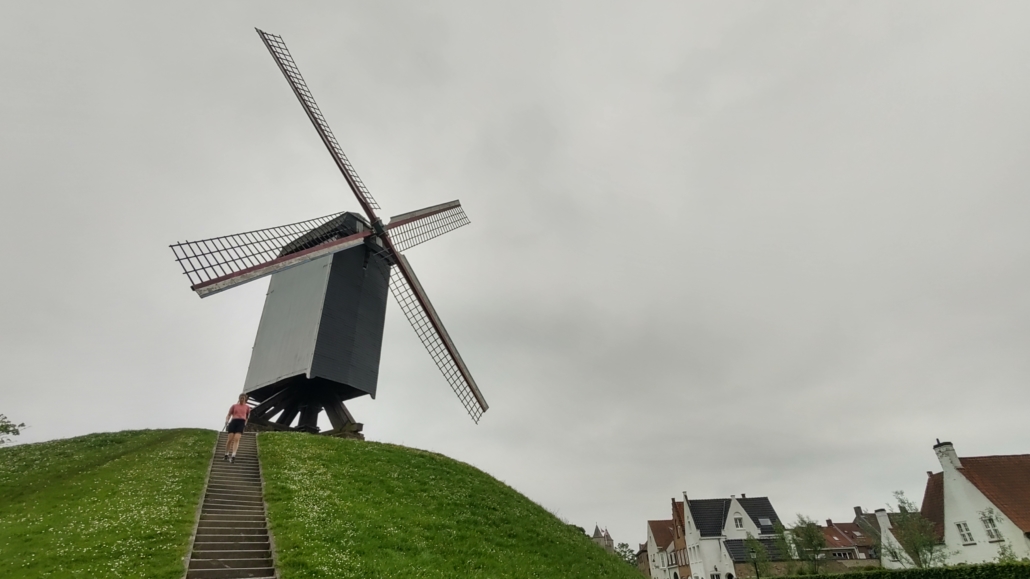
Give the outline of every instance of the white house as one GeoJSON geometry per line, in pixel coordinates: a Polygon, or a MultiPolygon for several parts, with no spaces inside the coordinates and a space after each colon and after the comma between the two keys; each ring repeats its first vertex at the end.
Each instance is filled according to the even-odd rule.
{"type": "Polygon", "coordinates": [[[730,498],[690,500],[684,492],[684,534],[691,577],[695,579],[734,579],[737,575],[737,565],[750,565],[750,558],[744,543],[749,534],[757,539],[766,547],[771,559],[778,559],[774,541],[774,526],[780,520],[767,497],[747,498],[744,494],[738,498],[732,494],[730,498]]]}
{"type": "Polygon", "coordinates": [[[924,517],[934,522],[949,554],[948,564],[986,562],[996,560],[1002,545],[1007,545],[1017,558],[1030,557],[1030,455],[1008,455],[959,458],[951,442],[938,442],[934,447],[942,468],[941,473],[929,473],[921,511],[924,517]]]}
{"type": "Polygon", "coordinates": [[[676,563],[674,559],[675,548],[674,541],[675,534],[672,519],[668,520],[647,520],[647,554],[650,571],[650,577],[654,579],[682,579],[679,575],[676,563]]]}

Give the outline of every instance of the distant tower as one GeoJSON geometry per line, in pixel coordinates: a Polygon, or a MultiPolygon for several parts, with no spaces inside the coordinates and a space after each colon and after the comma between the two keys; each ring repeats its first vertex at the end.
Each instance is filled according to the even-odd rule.
{"type": "Polygon", "coordinates": [[[614,542],[607,529],[602,531],[595,523],[595,530],[591,538],[596,543],[610,553],[614,553],[614,542]]]}

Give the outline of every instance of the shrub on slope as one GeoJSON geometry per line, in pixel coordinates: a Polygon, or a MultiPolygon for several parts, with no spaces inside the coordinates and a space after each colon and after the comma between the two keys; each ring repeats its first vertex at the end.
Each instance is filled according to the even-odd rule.
{"type": "Polygon", "coordinates": [[[289,433],[261,433],[259,441],[269,519],[275,539],[279,566],[283,579],[417,577],[422,578],[489,577],[621,578],[640,579],[637,571],[505,484],[470,466],[437,454],[392,445],[289,433]]]}
{"type": "Polygon", "coordinates": [[[192,430],[130,431],[89,435],[70,439],[0,448],[0,577],[7,579],[38,577],[138,577],[180,579],[184,575],[183,557],[187,549],[215,438],[214,431],[192,430]]]}

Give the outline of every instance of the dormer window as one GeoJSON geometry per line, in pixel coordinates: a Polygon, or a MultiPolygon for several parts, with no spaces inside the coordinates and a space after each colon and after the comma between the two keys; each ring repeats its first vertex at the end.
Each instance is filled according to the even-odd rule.
{"type": "Polygon", "coordinates": [[[744,528],[744,524],[743,519],[741,516],[735,516],[734,519],[734,524],[736,529],[742,529],[744,528]]]}

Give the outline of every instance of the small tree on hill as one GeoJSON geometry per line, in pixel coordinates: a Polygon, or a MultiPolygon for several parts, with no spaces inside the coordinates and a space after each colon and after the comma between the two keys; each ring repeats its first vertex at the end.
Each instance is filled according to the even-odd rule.
{"type": "Polygon", "coordinates": [[[937,539],[934,523],[924,517],[911,501],[905,496],[903,491],[894,491],[894,496],[897,502],[897,512],[890,513],[889,518],[891,526],[890,532],[897,541],[885,540],[883,533],[867,524],[862,525],[876,540],[876,549],[881,555],[901,562],[906,566],[920,568],[942,566],[946,564],[948,555],[944,544],[937,539]]]}
{"type": "Polygon", "coordinates": [[[636,553],[627,543],[619,543],[615,549],[615,554],[627,563],[635,568],[637,564],[636,553]]]}
{"type": "Polygon", "coordinates": [[[22,423],[16,424],[11,421],[4,415],[0,413],[0,445],[10,442],[14,436],[20,435],[22,429],[26,428],[26,424],[22,423]]]}

